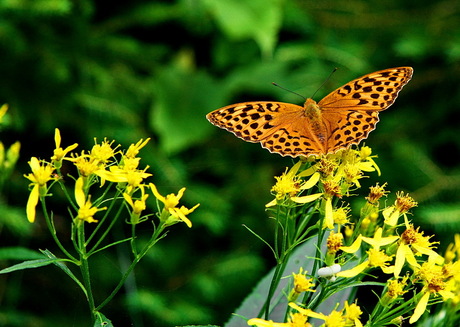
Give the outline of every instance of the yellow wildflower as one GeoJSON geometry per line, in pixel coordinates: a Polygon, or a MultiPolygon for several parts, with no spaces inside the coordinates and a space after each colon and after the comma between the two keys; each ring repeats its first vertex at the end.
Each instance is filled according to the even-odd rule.
{"type": "Polygon", "coordinates": [[[348,220],[349,212],[352,210],[348,207],[342,207],[335,209],[333,212],[333,216],[334,224],[343,225],[349,223],[349,218],[348,220]]]}
{"type": "Polygon", "coordinates": [[[134,158],[138,155],[140,150],[150,141],[150,138],[148,138],[144,141],[143,139],[139,140],[136,144],[131,144],[126,152],[126,153],[124,156],[127,158],[134,158]]]}
{"type": "Polygon", "coordinates": [[[146,208],[146,201],[149,195],[148,194],[144,194],[143,188],[141,188],[142,192],[142,194],[141,198],[137,200],[133,200],[131,196],[127,193],[123,193],[123,196],[126,202],[131,206],[132,210],[130,223],[133,224],[137,224],[145,220],[147,218],[143,219],[140,219],[141,214],[146,208]]]}
{"type": "Polygon", "coordinates": [[[40,162],[36,157],[32,157],[29,162],[32,172],[24,176],[32,182],[29,186],[33,186],[27,203],[26,210],[28,220],[32,223],[35,221],[35,217],[36,213],[35,209],[40,197],[44,197],[47,192],[47,182],[54,179],[53,173],[55,168],[50,164],[43,161],[41,165],[40,162]]]}
{"type": "Polygon", "coordinates": [[[114,142],[113,140],[110,142],[105,138],[103,142],[100,144],[95,144],[92,148],[89,156],[93,159],[98,163],[106,164],[110,162],[109,158],[111,158],[115,155],[115,151],[118,146],[114,149],[112,149],[112,146],[114,142]]]}
{"type": "Polygon", "coordinates": [[[454,237],[454,243],[450,243],[447,248],[444,256],[446,263],[452,262],[455,258],[460,259],[460,234],[455,234],[454,237]]]}
{"type": "Polygon", "coordinates": [[[406,261],[413,267],[420,267],[416,260],[415,256],[427,255],[442,261],[442,257],[433,250],[434,246],[437,242],[430,242],[429,240],[432,236],[424,236],[423,231],[419,233],[419,226],[417,229],[405,219],[406,230],[402,233],[397,251],[396,252],[395,269],[394,273],[397,277],[402,269],[404,264],[406,261]]]}
{"type": "Polygon", "coordinates": [[[370,238],[362,236],[358,236],[358,237],[352,245],[348,247],[341,247],[340,249],[345,252],[350,253],[354,253],[360,248],[362,240],[373,247],[366,252],[368,259],[351,269],[343,271],[338,273],[337,276],[342,277],[353,277],[357,275],[369,267],[380,267],[384,273],[393,273],[394,268],[388,266],[388,262],[391,260],[392,256],[387,255],[385,252],[380,250],[380,247],[388,245],[396,241],[399,237],[395,236],[382,237],[383,232],[382,228],[378,228],[375,233],[374,237],[370,238]]]}
{"type": "Polygon", "coordinates": [[[293,273],[294,284],[291,292],[288,297],[288,301],[295,301],[302,292],[316,292],[314,291],[316,290],[312,289],[315,285],[312,278],[307,278],[306,275],[306,271],[304,272],[302,267],[299,268],[299,273],[293,273]]]}
{"type": "Polygon", "coordinates": [[[309,309],[302,308],[296,304],[291,302],[289,305],[300,313],[306,316],[322,320],[325,322],[324,325],[326,327],[346,327],[346,319],[343,314],[343,310],[339,311],[334,309],[328,316],[322,313],[317,313],[309,309]]]}
{"type": "Polygon", "coordinates": [[[90,198],[87,198],[89,199],[85,201],[80,199],[77,199],[77,204],[79,205],[78,214],[76,218],[77,220],[81,221],[85,221],[89,223],[97,222],[98,221],[93,218],[97,211],[106,210],[106,207],[101,208],[93,207],[91,203],[90,198]]]}
{"type": "Polygon", "coordinates": [[[397,198],[395,201],[394,205],[387,208],[383,210],[383,215],[385,219],[385,224],[392,226],[396,226],[399,217],[409,211],[413,207],[417,206],[417,202],[411,197],[407,194],[405,195],[401,191],[396,193],[397,198]]]}
{"type": "Polygon", "coordinates": [[[359,318],[362,314],[363,313],[359,306],[356,303],[348,304],[348,301],[345,301],[345,311],[344,318],[345,318],[347,322],[347,326],[354,326],[361,327],[363,326],[359,318]]]}
{"type": "Polygon", "coordinates": [[[311,202],[319,198],[322,194],[320,193],[303,196],[298,195],[303,191],[311,188],[319,182],[320,175],[317,173],[313,173],[309,180],[304,182],[300,177],[296,175],[300,167],[302,162],[298,161],[289,171],[284,172],[280,177],[276,176],[276,184],[272,187],[271,192],[275,194],[275,199],[267,204],[266,207],[274,206],[278,203],[283,203],[289,200],[301,204],[311,202]]]}
{"type": "Polygon", "coordinates": [[[247,324],[251,326],[266,327],[312,327],[312,325],[306,321],[308,321],[308,316],[304,315],[300,313],[294,313],[289,316],[288,322],[284,323],[280,323],[274,322],[271,320],[266,320],[258,318],[253,318],[248,320],[247,324]]]}
{"type": "Polygon", "coordinates": [[[359,189],[361,186],[360,182],[359,184],[359,179],[363,178],[363,174],[362,171],[359,166],[355,164],[348,163],[344,165],[343,170],[344,177],[346,182],[350,185],[356,185],[359,189]]]}
{"type": "Polygon", "coordinates": [[[62,161],[69,152],[75,149],[78,145],[79,144],[75,143],[74,144],[67,147],[65,149],[61,148],[61,137],[60,132],[58,128],[56,128],[55,131],[55,146],[56,146],[53,152],[53,157],[52,155],[51,159],[56,169],[60,169],[62,165],[62,161]]]}
{"type": "Polygon", "coordinates": [[[327,252],[331,254],[335,254],[342,247],[343,243],[343,234],[339,232],[340,233],[336,233],[333,231],[331,231],[327,239],[327,252]]]}
{"type": "Polygon", "coordinates": [[[418,320],[425,311],[431,294],[442,296],[444,300],[455,298],[455,293],[448,287],[450,276],[446,276],[443,267],[436,263],[437,259],[434,257],[429,257],[427,261],[422,264],[420,268],[416,268],[415,274],[419,280],[421,280],[424,286],[418,295],[419,299],[413,314],[408,322],[412,324],[418,320]]]}
{"type": "Polygon", "coordinates": [[[68,160],[72,161],[77,168],[80,176],[87,177],[91,176],[92,175],[96,172],[101,169],[99,165],[99,162],[91,158],[82,151],[81,155],[70,159],[68,160]]]}
{"type": "Polygon", "coordinates": [[[373,205],[377,205],[381,197],[384,196],[389,192],[385,190],[387,183],[384,183],[381,187],[378,183],[374,186],[370,187],[370,191],[368,196],[366,198],[367,202],[373,205]]]}
{"type": "Polygon", "coordinates": [[[387,281],[387,290],[383,297],[380,300],[381,304],[385,306],[393,302],[399,298],[408,291],[405,289],[407,285],[408,276],[406,276],[401,279],[397,278],[391,278],[391,279],[387,281]]]}
{"type": "Polygon", "coordinates": [[[164,206],[160,219],[161,219],[167,227],[181,221],[186,223],[188,227],[192,227],[192,223],[187,217],[187,215],[193,212],[200,204],[196,205],[190,209],[186,208],[185,206],[177,207],[181,198],[185,191],[185,187],[180,190],[177,195],[173,194],[170,194],[165,197],[160,194],[159,193],[156,187],[153,183],[149,184],[151,190],[154,195],[159,201],[163,202],[164,206]]]}
{"type": "Polygon", "coordinates": [[[17,141],[11,145],[6,151],[6,153],[5,154],[5,149],[3,144],[4,143],[0,142],[0,175],[3,174],[0,178],[6,178],[9,173],[13,170],[16,163],[19,158],[19,154],[21,145],[19,141],[17,141]]]}

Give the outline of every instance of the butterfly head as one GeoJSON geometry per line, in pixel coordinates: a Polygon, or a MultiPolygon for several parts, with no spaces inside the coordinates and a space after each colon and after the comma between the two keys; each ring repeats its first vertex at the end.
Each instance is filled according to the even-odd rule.
{"type": "Polygon", "coordinates": [[[316,102],[316,101],[310,98],[309,98],[305,101],[304,106],[304,113],[306,117],[313,121],[319,120],[321,116],[321,112],[320,108],[316,102]]]}

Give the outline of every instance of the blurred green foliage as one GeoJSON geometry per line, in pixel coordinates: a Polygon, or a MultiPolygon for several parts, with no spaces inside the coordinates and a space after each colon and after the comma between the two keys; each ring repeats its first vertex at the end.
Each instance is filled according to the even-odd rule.
{"type": "MultiPolygon", "coordinates": [[[[394,106],[380,115],[382,121],[366,142],[378,155],[383,176],[362,183],[388,182],[390,190],[407,190],[420,202],[413,219],[435,233],[445,246],[452,240],[452,231],[460,231],[460,139],[459,135],[460,73],[460,8],[456,0],[434,1],[369,1],[237,0],[116,1],[66,0],[2,0],[0,4],[0,103],[9,103],[9,125],[1,131],[1,139],[7,146],[17,140],[22,143],[21,157],[14,175],[0,197],[1,246],[24,246],[32,249],[52,247],[45,227],[39,220],[32,226],[24,224],[28,182],[21,176],[28,171],[27,162],[32,155],[48,159],[54,146],[54,127],[60,128],[64,146],[77,142],[85,147],[108,136],[125,146],[151,136],[154,140],[143,150],[142,157],[152,168],[154,181],[163,193],[172,192],[183,186],[187,187],[187,200],[202,205],[191,217],[195,225],[191,230],[178,225],[136,271],[122,295],[104,312],[116,325],[163,326],[198,323],[224,323],[257,281],[274,263],[266,248],[241,225],[246,224],[268,239],[273,226],[264,211],[264,204],[271,200],[269,192],[273,178],[293,161],[269,153],[255,144],[248,144],[209,124],[204,117],[206,113],[233,102],[251,100],[273,100],[301,103],[299,98],[271,85],[272,81],[310,97],[335,67],[340,68],[317,94],[316,100],[353,78],[381,69],[406,65],[414,67],[414,77],[401,93],[394,106]]],[[[48,267],[0,277],[0,326],[87,325],[89,321],[83,297],[62,272],[48,267]]],[[[101,258],[99,287],[104,291],[111,290],[112,261],[124,261],[121,252],[114,251],[112,257],[101,258]]],[[[7,256],[2,256],[2,267],[14,262],[7,256]]],[[[63,222],[61,232],[67,233],[63,222]]]]}

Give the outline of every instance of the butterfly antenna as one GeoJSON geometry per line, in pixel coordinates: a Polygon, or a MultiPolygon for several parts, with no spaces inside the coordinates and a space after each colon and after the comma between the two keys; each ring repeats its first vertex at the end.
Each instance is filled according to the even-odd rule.
{"type": "Polygon", "coordinates": [[[314,93],[311,98],[314,98],[316,94],[329,80],[332,76],[338,69],[339,68],[335,67],[332,72],[331,72],[327,78],[321,85],[314,93]]]}
{"type": "Polygon", "coordinates": [[[281,88],[281,89],[296,95],[304,99],[305,101],[306,99],[307,98],[302,95],[286,88],[281,86],[278,84],[274,82],[272,82],[273,85],[277,87],[281,88]]]}

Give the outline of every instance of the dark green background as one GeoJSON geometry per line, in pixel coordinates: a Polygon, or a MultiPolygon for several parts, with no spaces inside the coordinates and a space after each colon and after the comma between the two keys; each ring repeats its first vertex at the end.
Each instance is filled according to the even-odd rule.
{"type": "MultiPolygon", "coordinates": [[[[22,143],[21,157],[16,170],[0,198],[0,245],[56,250],[41,217],[32,226],[26,222],[27,180],[21,176],[29,171],[27,163],[31,156],[50,158],[54,145],[54,127],[60,128],[64,146],[78,141],[80,149],[90,149],[94,139],[112,138],[126,147],[142,138],[151,137],[152,141],[140,152],[145,165],[151,165],[152,180],[164,195],[187,186],[183,202],[190,207],[199,202],[201,207],[190,216],[194,225],[192,230],[178,224],[140,265],[124,291],[104,312],[118,326],[171,326],[177,324],[223,324],[256,282],[275,263],[267,249],[241,225],[246,224],[269,240],[273,226],[264,211],[264,204],[271,200],[269,190],[275,179],[293,160],[269,153],[258,145],[246,143],[211,125],[205,118],[206,113],[237,101],[258,100],[275,100],[302,104],[301,98],[271,85],[273,81],[308,97],[316,91],[335,67],[340,68],[317,93],[315,101],[350,80],[373,71],[398,66],[413,66],[414,75],[393,106],[380,115],[381,121],[366,142],[377,154],[382,176],[373,175],[363,182],[363,195],[374,182],[389,183],[388,190],[407,190],[419,203],[412,218],[430,234],[434,232],[445,247],[459,229],[460,149],[460,6],[458,1],[372,1],[192,0],[172,1],[6,0],[0,2],[0,103],[10,104],[6,127],[2,128],[1,139],[7,146],[17,140],[22,143]]],[[[87,326],[90,320],[83,295],[68,277],[53,266],[0,276],[0,326],[87,326]]],[[[122,250],[99,256],[93,284],[99,287],[99,299],[115,282],[117,264],[125,259],[122,250]]],[[[68,233],[66,210],[57,198],[53,202],[61,234],[68,233]]],[[[18,261],[1,261],[2,268],[18,261]]],[[[394,193],[387,198],[390,205],[394,199],[394,193]]]]}

